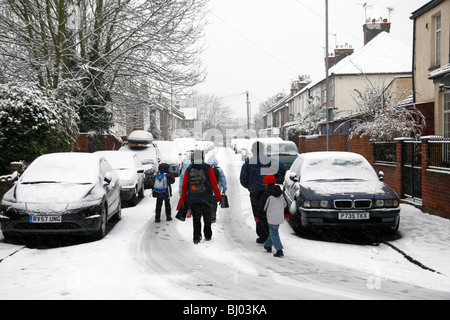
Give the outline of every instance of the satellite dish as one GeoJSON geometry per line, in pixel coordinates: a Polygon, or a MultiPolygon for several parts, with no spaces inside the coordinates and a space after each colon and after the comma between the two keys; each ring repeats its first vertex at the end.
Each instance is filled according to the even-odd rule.
{"type": "Polygon", "coordinates": [[[445,75],[442,80],[442,84],[445,89],[450,89],[450,73],[446,75],[445,75]]]}

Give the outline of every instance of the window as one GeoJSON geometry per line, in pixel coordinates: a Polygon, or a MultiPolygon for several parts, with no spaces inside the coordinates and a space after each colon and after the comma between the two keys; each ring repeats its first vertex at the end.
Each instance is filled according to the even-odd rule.
{"type": "Polygon", "coordinates": [[[443,119],[444,123],[443,128],[443,136],[446,138],[450,138],[450,92],[448,92],[443,95],[443,119]]]}
{"type": "Polygon", "coordinates": [[[440,65],[441,61],[440,62],[441,48],[441,15],[439,15],[435,17],[435,64],[436,66],[440,65]]]}

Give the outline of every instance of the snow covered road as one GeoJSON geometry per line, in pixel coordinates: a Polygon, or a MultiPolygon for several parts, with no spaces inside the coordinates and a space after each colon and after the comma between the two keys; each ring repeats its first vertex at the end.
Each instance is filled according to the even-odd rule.
{"type": "MultiPolygon", "coordinates": [[[[247,300],[300,299],[450,299],[450,221],[428,215],[409,205],[402,205],[402,223],[399,236],[388,242],[436,272],[425,270],[407,260],[397,251],[385,244],[377,246],[338,240],[306,239],[297,236],[287,223],[279,230],[285,249],[285,258],[275,258],[255,243],[256,236],[248,192],[239,185],[239,173],[243,162],[228,148],[213,149],[227,177],[230,208],[218,210],[218,222],[214,224],[212,241],[194,245],[192,241],[192,220],[154,223],[155,201],[147,190],[146,197],[135,207],[124,209],[121,221],[114,226],[103,240],[90,243],[66,243],[62,246],[32,248],[0,242],[0,299],[180,299],[184,300],[219,299],[247,300]]],[[[175,207],[179,198],[177,178],[171,205],[175,207]]]]}

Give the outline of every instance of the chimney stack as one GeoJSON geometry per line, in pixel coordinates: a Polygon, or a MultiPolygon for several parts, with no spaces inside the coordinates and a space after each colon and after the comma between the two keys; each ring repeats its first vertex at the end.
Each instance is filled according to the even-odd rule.
{"type": "Polygon", "coordinates": [[[354,50],[352,46],[347,43],[344,45],[336,46],[334,53],[329,55],[329,66],[330,68],[337,64],[338,63],[346,57],[353,54],[354,50]]]}
{"type": "Polygon", "coordinates": [[[380,18],[379,20],[373,19],[368,19],[364,25],[363,24],[364,38],[364,46],[379,34],[384,31],[390,33],[391,23],[387,21],[389,20],[380,18]]]}

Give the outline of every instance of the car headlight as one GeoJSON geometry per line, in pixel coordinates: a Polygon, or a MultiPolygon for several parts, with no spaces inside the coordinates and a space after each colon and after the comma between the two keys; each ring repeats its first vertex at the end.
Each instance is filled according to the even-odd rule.
{"type": "Polygon", "coordinates": [[[375,206],[378,207],[385,207],[389,208],[398,207],[399,205],[399,201],[396,199],[388,199],[384,200],[380,199],[375,201],[375,206]]]}
{"type": "Polygon", "coordinates": [[[375,206],[378,207],[383,207],[385,203],[385,201],[380,199],[379,199],[375,201],[375,206]]]}
{"type": "Polygon", "coordinates": [[[320,200],[315,200],[309,201],[311,200],[306,200],[303,205],[306,208],[330,208],[330,201],[324,200],[318,201],[320,200]]]}
{"type": "Polygon", "coordinates": [[[121,183],[122,188],[126,189],[130,189],[134,187],[134,185],[133,181],[126,180],[122,180],[121,183]]]}

